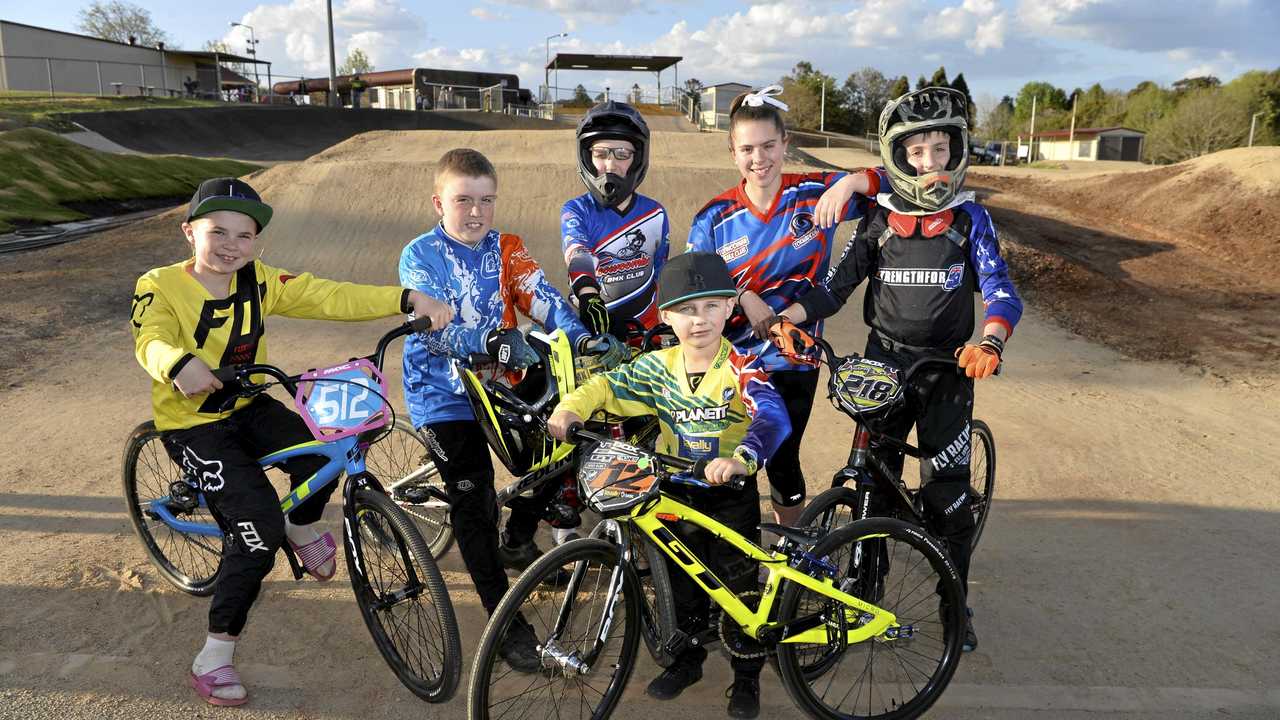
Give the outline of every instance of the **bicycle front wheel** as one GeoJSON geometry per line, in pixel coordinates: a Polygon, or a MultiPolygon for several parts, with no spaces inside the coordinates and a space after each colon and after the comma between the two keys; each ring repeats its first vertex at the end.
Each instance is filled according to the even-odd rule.
{"type": "Polygon", "coordinates": [[[637,529],[629,528],[627,533],[632,556],[632,564],[641,589],[641,633],[650,655],[659,666],[668,667],[674,663],[675,656],[665,648],[677,626],[670,576],[665,556],[653,543],[637,529]]]}
{"type": "Polygon", "coordinates": [[[134,429],[126,444],[122,471],[123,492],[131,522],[152,563],[164,578],[181,590],[194,596],[207,596],[213,593],[221,571],[223,550],[223,536],[184,532],[166,523],[157,512],[155,504],[160,503],[177,521],[195,523],[217,528],[217,523],[206,505],[174,502],[169,498],[172,483],[183,482],[181,469],[173,463],[163,446],[161,434],[149,420],[134,429]]]}
{"type": "Polygon", "coordinates": [[[619,702],[635,664],[639,641],[640,588],[637,580],[612,543],[596,539],[578,539],[555,548],[531,565],[504,596],[487,624],[472,669],[467,716],[472,720],[495,720],[501,718],[607,718],[619,702]],[[536,672],[518,672],[501,657],[503,644],[531,631],[542,666],[536,672]],[[555,580],[566,576],[570,579],[557,588],[555,580]]]}
{"type": "Polygon", "coordinates": [[[353,530],[350,519],[344,525],[344,549],[356,601],[376,646],[399,680],[417,696],[431,703],[440,703],[451,699],[460,684],[461,654],[457,625],[446,586],[417,528],[392,500],[376,489],[366,487],[355,490],[352,509],[359,535],[360,557],[355,556],[350,534],[353,530]]]}
{"type": "Polygon", "coordinates": [[[849,577],[849,556],[856,547],[882,543],[881,560],[868,563],[883,580],[874,584],[879,599],[861,598],[894,615],[894,621],[884,632],[849,646],[845,633],[872,619],[838,601],[794,583],[788,583],[780,602],[778,618],[785,622],[804,617],[821,622],[827,627],[827,644],[778,644],[778,661],[783,683],[796,705],[812,717],[834,720],[908,720],[919,717],[938,699],[953,676],[959,660],[965,623],[964,594],[957,572],[936,541],[915,525],[888,518],[869,518],[836,529],[815,545],[811,553],[840,569],[835,580],[837,589],[856,595],[869,584],[860,576],[849,577]],[[816,670],[815,657],[832,658],[816,670]]]}
{"type": "Polygon", "coordinates": [[[450,549],[454,538],[449,516],[451,508],[444,497],[445,489],[444,483],[430,456],[426,443],[413,427],[408,418],[398,415],[386,435],[366,449],[365,459],[368,470],[383,483],[392,499],[408,514],[417,526],[434,559],[439,559],[450,549]]]}
{"type": "Polygon", "coordinates": [[[976,419],[972,421],[971,444],[972,451],[970,464],[972,493],[970,508],[974,516],[975,527],[971,541],[971,549],[976,549],[986,523],[994,494],[996,463],[996,452],[993,434],[985,422],[976,419]]]}

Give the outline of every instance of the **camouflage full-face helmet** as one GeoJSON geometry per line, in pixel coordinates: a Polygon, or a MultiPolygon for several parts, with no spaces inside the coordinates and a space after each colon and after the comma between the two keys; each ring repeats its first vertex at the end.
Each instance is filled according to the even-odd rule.
{"type": "Polygon", "coordinates": [[[900,96],[886,106],[879,119],[880,152],[891,186],[897,195],[926,211],[938,211],[952,201],[962,186],[968,163],[967,101],[964,94],[949,88],[929,87],[900,96]],[[920,175],[908,162],[904,140],[914,135],[932,131],[943,131],[949,136],[950,160],[944,169],[920,175]]]}

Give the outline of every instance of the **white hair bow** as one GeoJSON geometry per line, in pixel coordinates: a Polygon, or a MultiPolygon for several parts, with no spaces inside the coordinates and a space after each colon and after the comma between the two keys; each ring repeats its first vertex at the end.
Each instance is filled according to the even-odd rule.
{"type": "Polygon", "coordinates": [[[766,104],[774,106],[785,112],[789,111],[789,106],[785,103],[775,97],[783,92],[783,88],[779,85],[775,84],[760,89],[745,96],[742,104],[753,107],[760,107],[766,104]]]}

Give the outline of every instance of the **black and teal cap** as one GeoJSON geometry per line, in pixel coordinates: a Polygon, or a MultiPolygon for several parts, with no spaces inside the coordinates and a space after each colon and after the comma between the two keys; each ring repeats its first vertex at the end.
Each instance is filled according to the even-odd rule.
{"type": "Polygon", "coordinates": [[[248,184],[236,178],[225,177],[208,179],[201,183],[192,197],[186,218],[187,222],[215,211],[226,210],[242,213],[255,220],[258,232],[262,231],[272,218],[273,211],[271,207],[263,202],[257,192],[248,184]]]}
{"type": "Polygon", "coordinates": [[[658,308],[664,309],[682,301],[704,297],[736,297],[738,290],[722,257],[716,253],[704,252],[686,252],[668,261],[661,272],[658,290],[658,308]]]}

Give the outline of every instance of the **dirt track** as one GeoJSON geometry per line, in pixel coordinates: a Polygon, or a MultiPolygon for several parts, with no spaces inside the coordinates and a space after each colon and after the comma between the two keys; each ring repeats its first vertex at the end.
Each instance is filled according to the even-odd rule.
{"type": "MultiPolygon", "coordinates": [[[[980,649],[966,659],[932,718],[1273,718],[1280,714],[1280,597],[1273,587],[1279,574],[1280,408],[1273,371],[1255,357],[1247,367],[1251,384],[1223,380],[1195,366],[1137,360],[1070,333],[1048,318],[1035,298],[1010,345],[1005,375],[979,386],[978,414],[993,426],[999,448],[998,499],[972,574],[980,649]]],[[[134,278],[145,269],[183,256],[174,213],[69,245],[0,258],[0,410],[11,441],[0,448],[0,702],[0,717],[210,717],[303,718],[463,717],[464,701],[425,707],[399,688],[371,645],[345,584],[292,583],[281,568],[272,575],[237,659],[254,699],[244,710],[218,711],[197,704],[182,678],[203,633],[206,604],[170,590],[151,570],[128,524],[119,495],[119,451],[130,428],[148,416],[146,380],[133,361],[124,318],[134,278]]],[[[544,267],[560,269],[556,224],[559,202],[581,191],[558,133],[416,133],[365,134],[304,164],[276,166],[254,179],[278,214],[267,237],[268,262],[354,280],[391,282],[402,244],[435,221],[429,210],[430,162],[446,146],[469,145],[487,151],[500,167],[499,226],[523,235],[544,267]]],[[[696,207],[735,180],[719,136],[663,135],[645,189],[670,207],[677,251],[696,207]]],[[[309,367],[368,348],[386,323],[345,326],[272,318],[273,360],[284,367],[309,367]]],[[[619,717],[718,718],[729,676],[725,663],[713,657],[705,680],[677,703],[651,703],[641,692],[655,668],[643,657],[619,717]]],[[[811,431],[803,448],[811,493],[817,493],[844,458],[844,417],[819,402],[811,431]]],[[[466,648],[478,641],[481,617],[455,549],[445,564],[466,648]]],[[[857,310],[830,324],[829,337],[840,350],[860,347],[865,336],[857,310]]],[[[795,717],[780,684],[766,672],[763,718],[795,717]]],[[[1151,324],[1143,309],[1124,308],[1135,325],[1151,324]]]]}

